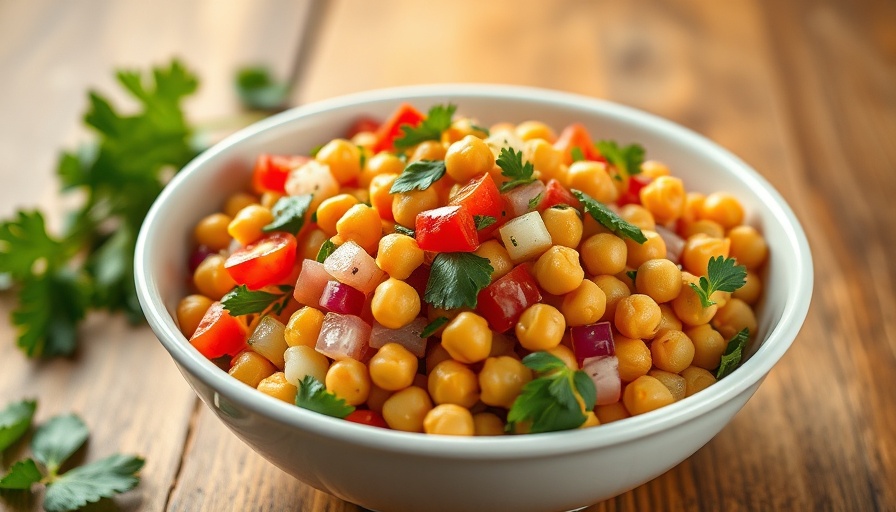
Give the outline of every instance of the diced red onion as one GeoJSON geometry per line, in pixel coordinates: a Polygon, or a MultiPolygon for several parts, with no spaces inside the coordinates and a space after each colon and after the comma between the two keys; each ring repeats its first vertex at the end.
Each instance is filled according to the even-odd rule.
{"type": "Polygon", "coordinates": [[[537,206],[530,208],[528,203],[540,195],[543,195],[545,191],[545,185],[540,179],[528,184],[516,187],[504,194],[505,198],[510,210],[511,217],[518,217],[532,210],[535,210],[537,206]]]}
{"type": "Polygon", "coordinates": [[[340,360],[352,358],[362,362],[366,353],[371,331],[371,327],[360,318],[353,315],[346,315],[330,312],[324,318],[315,348],[319,352],[333,359],[340,360]]]}
{"type": "Polygon", "coordinates": [[[370,338],[370,347],[378,349],[390,342],[399,344],[418,357],[424,357],[428,338],[421,338],[420,334],[428,324],[427,318],[418,317],[409,324],[399,329],[389,329],[375,322],[372,328],[370,338]]]}
{"type": "Polygon", "coordinates": [[[666,257],[674,263],[678,265],[681,254],[685,245],[685,240],[673,231],[661,225],[656,225],[656,231],[665,242],[667,254],[666,257]]]}
{"type": "Polygon", "coordinates": [[[618,358],[615,355],[611,356],[596,357],[585,359],[583,366],[583,370],[587,373],[594,383],[596,390],[596,400],[594,405],[609,405],[618,402],[621,394],[621,381],[618,370],[618,358]]]}
{"type": "Polygon", "coordinates": [[[306,259],[302,263],[301,271],[298,276],[294,292],[294,298],[301,304],[314,307],[318,307],[325,285],[332,279],[329,273],[325,270],[324,265],[314,260],[306,259]]]}
{"type": "Polygon", "coordinates": [[[615,356],[615,346],[613,338],[611,324],[607,321],[581,326],[577,326],[570,328],[570,332],[573,346],[573,350],[577,361],[581,367],[583,361],[590,358],[599,357],[615,356]]]}
{"type": "Polygon", "coordinates": [[[366,300],[366,295],[362,292],[338,281],[329,280],[324,288],[319,303],[319,305],[329,311],[342,314],[360,316],[366,300]]]}

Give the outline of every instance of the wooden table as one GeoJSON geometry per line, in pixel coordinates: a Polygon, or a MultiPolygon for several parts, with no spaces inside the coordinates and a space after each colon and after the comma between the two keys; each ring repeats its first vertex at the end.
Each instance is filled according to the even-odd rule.
{"type": "MultiPolygon", "coordinates": [[[[762,173],[790,203],[806,229],[815,256],[816,288],[808,318],[795,344],[743,411],[710,443],[661,478],[587,510],[896,510],[896,264],[896,28],[896,3],[877,0],[639,1],[423,1],[332,2],[305,47],[304,72],[292,98],[294,104],[377,87],[434,82],[494,82],[549,87],[622,102],[669,118],[703,134],[732,150],[762,173]]],[[[292,68],[310,4],[283,0],[212,2],[83,0],[76,2],[3,0],[0,4],[0,214],[5,219],[18,208],[40,206],[58,227],[64,209],[54,172],[58,150],[86,139],[80,124],[88,85],[120,98],[111,78],[113,67],[147,68],[178,55],[201,76],[201,91],[189,104],[190,119],[206,122],[235,114],[238,107],[230,82],[238,65],[265,62],[281,77],[292,68]]],[[[130,328],[123,319],[95,314],[81,328],[82,347],[73,359],[29,361],[14,347],[15,331],[6,320],[0,326],[0,405],[25,397],[39,398],[38,422],[70,410],[82,415],[93,433],[83,458],[92,461],[116,451],[143,454],[147,460],[140,487],[113,500],[121,510],[359,510],[284,475],[238,441],[198,402],[148,328],[130,328]]],[[[0,498],[0,510],[38,510],[39,500],[0,498]]],[[[14,301],[7,295],[0,302],[0,316],[7,318],[14,301]]],[[[26,450],[22,443],[5,456],[9,461],[26,450]]]]}

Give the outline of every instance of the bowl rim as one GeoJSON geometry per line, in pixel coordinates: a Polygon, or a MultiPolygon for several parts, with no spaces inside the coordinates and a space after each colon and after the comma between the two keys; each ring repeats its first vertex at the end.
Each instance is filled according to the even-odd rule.
{"type": "Polygon", "coordinates": [[[807,238],[794,212],[767,180],[737,156],[694,131],[650,113],[609,101],[567,92],[524,86],[488,84],[433,84],[386,88],[344,95],[296,107],[257,122],[227,137],[192,160],[172,180],[152,205],[138,236],[134,262],[135,282],[140,302],[151,328],[179,366],[220,395],[252,412],[315,435],[369,449],[450,458],[477,459],[514,459],[561,454],[625,443],[688,422],[725,403],[758,384],[791,346],[807,315],[813,287],[813,264],[807,238]],[[655,411],[591,429],[492,438],[484,437],[462,438],[401,432],[369,427],[307,411],[259,393],[232,378],[192,348],[176,326],[165,306],[149,268],[152,238],[160,236],[155,227],[176,187],[218,155],[232,146],[305,117],[322,114],[332,110],[380,102],[453,99],[461,100],[466,97],[505,99],[577,109],[612,118],[675,140],[676,144],[691,146],[721,166],[730,168],[758,194],[786,232],[794,262],[788,273],[795,276],[797,288],[786,300],[776,327],[769,332],[756,352],[735,371],[738,378],[723,379],[698,395],[686,398],[655,411]]]}

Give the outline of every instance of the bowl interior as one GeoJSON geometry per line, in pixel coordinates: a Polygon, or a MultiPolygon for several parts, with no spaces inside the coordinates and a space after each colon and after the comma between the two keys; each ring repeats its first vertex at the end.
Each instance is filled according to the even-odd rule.
{"type": "Polygon", "coordinates": [[[779,194],[757,173],[733,155],[704,138],[673,123],[633,109],[585,97],[522,87],[467,85],[449,85],[392,89],[342,97],[287,111],[241,131],[201,155],[176,176],[154,205],[140,233],[135,264],[137,285],[144,311],[160,340],[182,368],[234,402],[287,423],[356,442],[392,445],[401,450],[431,450],[451,456],[508,456],[516,450],[542,451],[574,449],[583,439],[592,444],[611,443],[632,439],[687,420],[725,402],[761,380],[789,347],[804,320],[812,290],[812,263],[806,238],[796,218],[779,194]],[[764,281],[764,300],[758,312],[759,330],[748,359],[734,374],[699,394],[650,413],[621,422],[576,432],[513,437],[485,444],[479,439],[435,439],[425,436],[369,429],[323,417],[276,401],[238,383],[196,352],[180,333],[173,318],[176,305],[186,291],[186,263],[190,249],[193,225],[203,216],[218,210],[228,195],[245,187],[258,153],[302,153],[343,133],[360,114],[383,119],[405,100],[424,111],[432,105],[449,102],[458,105],[458,112],[477,118],[484,125],[501,121],[518,122],[537,118],[558,130],[572,122],[583,122],[595,140],[613,139],[625,144],[637,142],[645,147],[648,158],[664,161],[688,189],[705,193],[722,190],[734,193],[745,206],[748,223],[760,229],[770,246],[770,261],[764,281]]]}

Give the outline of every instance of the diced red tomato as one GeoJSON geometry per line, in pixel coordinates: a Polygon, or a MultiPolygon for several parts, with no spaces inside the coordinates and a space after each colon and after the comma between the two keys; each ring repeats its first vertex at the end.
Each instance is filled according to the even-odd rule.
{"type": "Polygon", "coordinates": [[[508,273],[480,291],[477,298],[477,312],[486,319],[491,327],[498,332],[506,332],[514,326],[524,311],[531,305],[541,301],[542,297],[536,281],[529,272],[525,264],[519,264],[508,273]]]}
{"type": "Polygon", "coordinates": [[[547,182],[542,200],[537,207],[538,211],[543,211],[556,205],[565,204],[577,209],[581,210],[581,204],[579,200],[573,196],[571,192],[556,179],[551,179],[547,182]]]}
{"type": "Polygon", "coordinates": [[[309,157],[300,155],[276,155],[264,153],[257,158],[253,172],[253,188],[257,193],[272,192],[283,194],[285,193],[285,183],[289,175],[290,171],[299,167],[310,159],[309,157]]]}
{"type": "Polygon", "coordinates": [[[366,132],[375,132],[379,129],[380,123],[378,120],[368,116],[362,116],[355,121],[346,132],[345,137],[349,140],[359,133],[366,132]]]}
{"type": "Polygon", "coordinates": [[[400,126],[405,125],[416,127],[426,117],[411,105],[403,102],[388,120],[381,125],[377,132],[377,142],[373,149],[374,153],[385,150],[390,151],[394,149],[394,140],[402,133],[400,126]]]}
{"type": "Polygon", "coordinates": [[[653,178],[643,174],[636,174],[636,175],[629,177],[627,181],[627,189],[622,193],[617,201],[618,206],[623,206],[629,204],[641,204],[640,195],[640,190],[653,181],[653,178]]]}
{"type": "Polygon", "coordinates": [[[382,415],[375,411],[358,409],[347,415],[344,420],[375,427],[385,428],[389,428],[389,427],[382,415]]]}
{"type": "Polygon", "coordinates": [[[235,355],[246,347],[246,336],[248,328],[242,319],[230,315],[221,302],[214,302],[208,309],[190,340],[190,342],[201,354],[210,359],[214,359],[226,355],[235,355]]]}
{"type": "Polygon", "coordinates": [[[580,123],[573,123],[564,129],[554,144],[555,148],[563,151],[564,164],[569,165],[573,162],[572,151],[573,148],[579,148],[585,160],[606,161],[604,157],[597,151],[585,126],[580,123]]]}
{"type": "Polygon", "coordinates": [[[420,248],[425,251],[440,252],[472,252],[478,247],[479,243],[473,217],[466,209],[456,205],[452,205],[425,211],[417,215],[415,225],[415,238],[420,248]]]}
{"type": "Polygon", "coordinates": [[[224,267],[237,284],[243,284],[252,289],[257,289],[283,281],[293,272],[297,248],[297,241],[293,235],[281,232],[275,232],[262,238],[258,241],[236,251],[229,256],[225,262],[224,267]]]}
{"type": "Polygon", "coordinates": [[[479,240],[487,238],[503,224],[507,216],[504,200],[490,173],[485,173],[472,179],[457,192],[449,201],[449,205],[460,205],[473,216],[486,216],[494,218],[496,222],[479,231],[479,240]]]}

